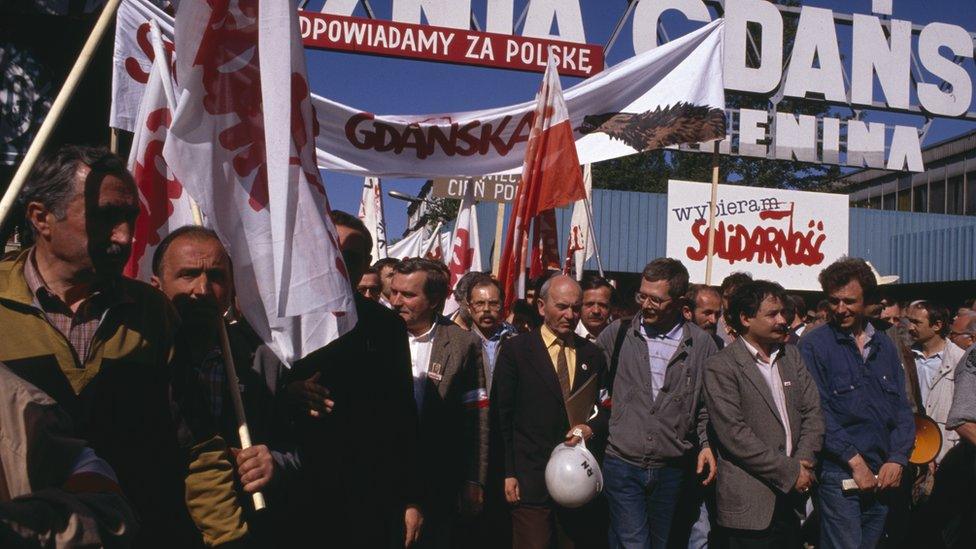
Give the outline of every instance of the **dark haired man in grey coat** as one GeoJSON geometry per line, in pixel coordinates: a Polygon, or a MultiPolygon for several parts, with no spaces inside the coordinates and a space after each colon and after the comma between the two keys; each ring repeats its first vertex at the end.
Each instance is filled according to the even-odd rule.
{"type": "Polygon", "coordinates": [[[815,455],[821,448],[824,430],[819,393],[795,346],[784,344],[790,330],[783,313],[786,296],[780,285],[767,281],[752,281],[741,286],[730,296],[729,323],[741,337],[706,362],[704,377],[705,398],[710,420],[711,438],[721,470],[716,486],[717,522],[723,529],[731,548],[748,547],[788,548],[801,546],[799,511],[814,480],[813,470],[815,455]]]}

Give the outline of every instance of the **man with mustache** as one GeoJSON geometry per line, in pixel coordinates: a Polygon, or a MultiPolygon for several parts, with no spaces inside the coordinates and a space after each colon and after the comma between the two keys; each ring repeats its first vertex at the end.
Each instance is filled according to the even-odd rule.
{"type": "Polygon", "coordinates": [[[580,320],[575,332],[589,341],[594,342],[603,330],[610,322],[611,305],[614,295],[614,288],[607,279],[597,276],[589,275],[584,277],[580,284],[583,290],[583,300],[580,320]]]}
{"type": "MultiPolygon", "coordinates": [[[[298,468],[294,453],[269,449],[269,443],[280,449],[287,441],[280,424],[275,426],[274,398],[280,386],[285,369],[269,348],[240,320],[226,326],[253,446],[241,451],[236,417],[230,393],[218,327],[232,304],[234,289],[231,261],[216,233],[200,226],[184,226],[168,234],[157,247],[153,255],[151,284],[162,291],[172,302],[182,321],[177,336],[177,351],[174,390],[182,403],[181,416],[196,440],[211,440],[212,447],[222,452],[228,451],[240,483],[240,490],[202,490],[188,494],[200,500],[222,499],[234,506],[236,514],[248,524],[249,537],[255,539],[266,534],[257,524],[249,493],[264,491],[271,503],[268,511],[276,521],[283,520],[275,496],[283,486],[282,477],[298,468]]],[[[197,524],[207,540],[216,540],[225,536],[225,532],[209,530],[207,524],[197,524]]]]}
{"type": "Polygon", "coordinates": [[[722,296],[717,288],[701,284],[692,284],[685,298],[685,303],[682,308],[682,315],[686,321],[692,322],[702,329],[712,335],[719,349],[725,346],[724,340],[717,336],[718,321],[722,314],[722,296]]]}
{"type": "MultiPolygon", "coordinates": [[[[29,177],[19,200],[34,244],[0,263],[0,323],[9,335],[0,339],[0,359],[10,370],[54,398],[73,420],[77,436],[88,440],[93,450],[116,470],[120,486],[139,517],[141,529],[135,546],[192,547],[200,542],[184,501],[184,490],[218,485],[227,480],[211,466],[215,454],[203,444],[191,449],[190,457],[180,447],[170,399],[170,370],[177,316],[163,294],[146,284],[120,276],[132,243],[134,222],[140,211],[135,183],[119,157],[103,149],[67,145],[39,162],[29,177]],[[188,474],[187,458],[195,459],[188,474]]],[[[221,516],[226,509],[221,502],[212,502],[207,516],[196,517],[201,521],[228,526],[227,531],[241,533],[221,516]]]]}
{"type": "Polygon", "coordinates": [[[642,311],[630,321],[617,320],[602,332],[597,342],[609,364],[608,389],[612,404],[604,471],[605,488],[610,510],[610,538],[612,547],[645,547],[662,548],[667,545],[679,494],[682,490],[686,467],[693,466],[705,485],[710,484],[716,475],[715,461],[706,436],[707,418],[701,387],[705,360],[718,351],[711,335],[681,317],[682,300],[688,289],[689,272],[681,262],[670,258],[658,258],[645,266],[635,299],[642,311]]]}
{"type": "Polygon", "coordinates": [[[879,300],[877,279],[865,261],[859,258],[842,258],[820,272],[819,281],[828,298],[829,322],[805,333],[798,345],[805,363],[819,389],[825,425],[825,434],[817,492],[821,517],[821,543],[824,548],[873,547],[881,540],[889,505],[881,494],[898,488],[915,440],[914,420],[905,390],[905,380],[899,351],[882,329],[877,329],[866,317],[866,308],[879,300]],[[843,490],[842,481],[852,478],[856,484],[857,490],[843,490]]]}
{"type": "Polygon", "coordinates": [[[730,547],[801,548],[799,514],[814,480],[813,470],[816,454],[821,448],[824,430],[818,391],[795,346],[786,344],[789,328],[784,310],[789,299],[782,287],[769,281],[759,280],[744,283],[730,296],[728,319],[740,337],[706,362],[704,378],[705,396],[714,438],[713,443],[721,470],[716,487],[718,524],[722,527],[730,547]]]}

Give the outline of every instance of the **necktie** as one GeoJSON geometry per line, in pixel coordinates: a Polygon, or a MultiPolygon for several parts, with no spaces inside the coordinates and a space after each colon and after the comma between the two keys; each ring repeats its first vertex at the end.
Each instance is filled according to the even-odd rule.
{"type": "Polygon", "coordinates": [[[556,371],[562,393],[564,399],[568,398],[571,389],[569,376],[568,363],[565,351],[565,345],[561,340],[557,340],[557,344],[559,347],[559,352],[557,358],[556,371]]]}

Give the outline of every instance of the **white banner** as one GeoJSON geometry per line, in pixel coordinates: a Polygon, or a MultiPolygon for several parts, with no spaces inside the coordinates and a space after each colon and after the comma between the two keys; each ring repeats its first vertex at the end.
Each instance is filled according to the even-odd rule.
{"type": "MultiPolygon", "coordinates": [[[[580,163],[592,163],[678,143],[692,143],[725,136],[724,94],[722,72],[723,20],[717,20],[694,32],[658,48],[628,59],[564,91],[580,163]]],[[[536,101],[492,109],[457,113],[418,115],[375,115],[321,97],[313,96],[321,130],[316,139],[320,167],[352,174],[405,177],[472,176],[521,171],[536,101]]]]}
{"type": "MultiPolygon", "coordinates": [[[[821,290],[817,278],[822,269],[848,253],[849,202],[847,195],[806,192],[732,185],[719,185],[716,207],[716,232],[712,284],[719,284],[724,277],[734,272],[749,272],[754,278],[772,280],[791,290],[821,290]]],[[[668,189],[667,256],[680,260],[688,267],[692,282],[704,284],[707,252],[710,184],[671,180],[668,189]]]]}
{"type": "Polygon", "coordinates": [[[355,325],[356,315],[353,293],[338,245],[336,231],[328,214],[328,198],[314,159],[311,105],[308,96],[304,52],[299,41],[297,15],[291,4],[268,0],[238,0],[226,3],[182,2],[177,17],[177,65],[180,99],[163,153],[177,178],[186,186],[234,259],[234,276],[239,306],[251,326],[285,364],[289,364],[337,338],[355,325]]]}
{"type": "MultiPolygon", "coordinates": [[[[725,125],[722,53],[724,22],[720,19],[669,43],[626,60],[564,91],[580,163],[592,163],[680,143],[691,143],[725,137],[725,125]]],[[[520,173],[533,117],[534,100],[500,108],[454,113],[407,115],[377,115],[312,94],[312,102],[320,128],[315,140],[319,167],[362,176],[393,177],[434,177],[479,176],[498,173],[520,173]]],[[[140,75],[147,72],[152,60],[141,39],[143,24],[153,17],[158,21],[165,40],[172,41],[173,19],[144,0],[123,0],[117,24],[113,86],[112,126],[130,131],[145,85],[140,75]]]]}

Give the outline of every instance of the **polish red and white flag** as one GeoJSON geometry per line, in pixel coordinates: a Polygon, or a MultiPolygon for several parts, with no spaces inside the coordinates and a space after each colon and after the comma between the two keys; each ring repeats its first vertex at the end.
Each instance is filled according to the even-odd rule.
{"type": "Polygon", "coordinates": [[[570,118],[562,92],[554,59],[550,57],[540,90],[537,94],[533,120],[522,171],[522,179],[517,191],[501,257],[499,277],[505,291],[505,311],[524,291],[524,273],[530,222],[543,211],[565,206],[586,197],[570,118]],[[516,293],[517,284],[521,292],[516,293]]]}
{"type": "Polygon", "coordinates": [[[161,54],[155,59],[147,76],[147,84],[135,118],[134,136],[127,165],[137,184],[140,212],[135,225],[131,254],[124,270],[124,275],[148,282],[152,274],[152,257],[157,246],[166,235],[177,228],[194,223],[191,199],[183,186],[173,174],[163,154],[163,150],[172,120],[174,106],[173,83],[166,53],[163,48],[158,30],[153,23],[148,39],[161,54]]]}
{"type": "Polygon", "coordinates": [[[229,0],[217,2],[181,1],[174,21],[177,57],[178,105],[164,151],[171,168],[193,197],[234,260],[234,277],[239,305],[248,322],[284,363],[289,364],[333,340],[353,327],[356,316],[353,294],[329,212],[329,204],[321,175],[316,165],[314,139],[316,132],[296,11],[292,3],[275,0],[229,0]]]}

